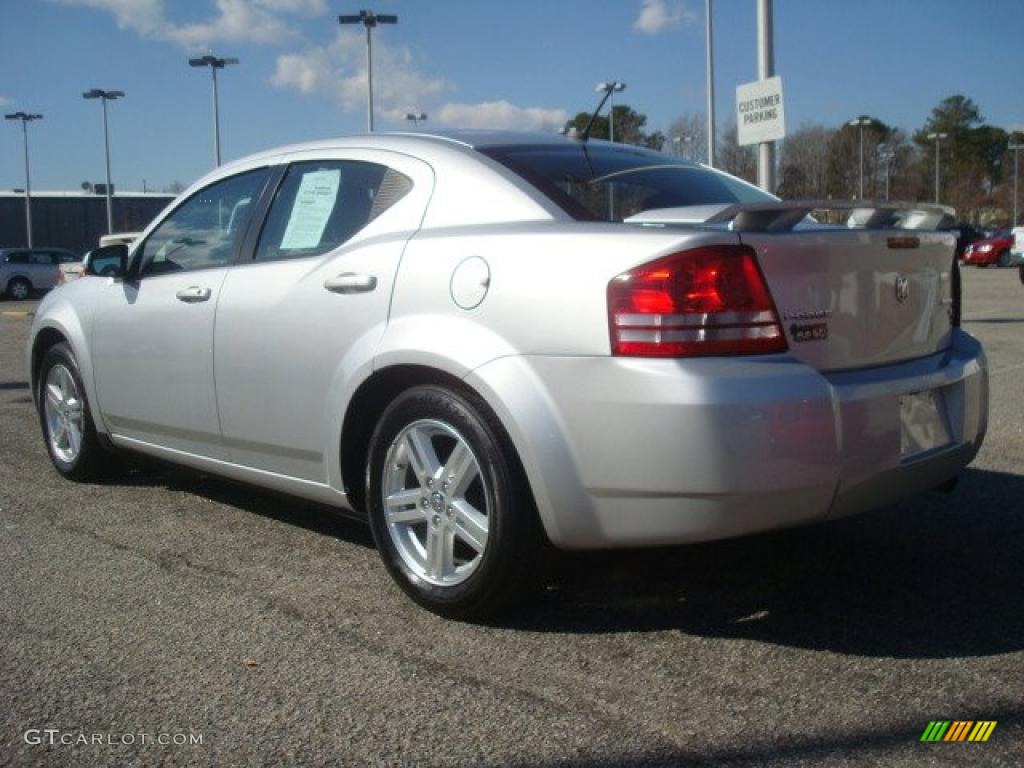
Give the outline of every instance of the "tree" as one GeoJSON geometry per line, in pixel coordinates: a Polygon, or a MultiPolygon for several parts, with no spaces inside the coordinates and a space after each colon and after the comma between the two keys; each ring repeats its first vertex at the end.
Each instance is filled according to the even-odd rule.
{"type": "Polygon", "coordinates": [[[706,116],[699,114],[682,115],[673,120],[668,129],[665,141],[665,150],[673,154],[697,162],[706,162],[708,153],[707,142],[706,116]]]}
{"type": "Polygon", "coordinates": [[[717,167],[729,173],[752,183],[756,183],[757,171],[756,146],[739,146],[738,141],[737,125],[734,120],[722,128],[716,150],[717,167]]]}
{"type": "Polygon", "coordinates": [[[781,168],[778,192],[779,196],[788,199],[802,199],[823,198],[827,196],[827,184],[831,144],[835,131],[820,124],[805,123],[800,129],[786,137],[780,148],[781,168]]]}
{"type": "Polygon", "coordinates": [[[827,196],[837,198],[856,198],[859,193],[861,166],[860,151],[862,130],[864,145],[864,197],[870,199],[883,196],[882,184],[884,180],[880,173],[880,147],[890,139],[893,129],[881,120],[867,116],[862,116],[858,119],[869,119],[869,124],[863,127],[845,124],[833,133],[830,142],[830,155],[826,186],[827,196]]]}
{"type": "MultiPolygon", "coordinates": [[[[647,123],[647,116],[637,112],[627,105],[614,105],[615,138],[616,143],[632,144],[660,150],[665,142],[665,137],[659,130],[648,134],[644,130],[647,123]]],[[[589,136],[593,138],[607,139],[609,134],[609,124],[606,116],[598,115],[594,120],[589,136]]],[[[566,123],[565,130],[570,131],[574,128],[579,134],[583,131],[590,120],[592,112],[581,112],[566,123]]]]}

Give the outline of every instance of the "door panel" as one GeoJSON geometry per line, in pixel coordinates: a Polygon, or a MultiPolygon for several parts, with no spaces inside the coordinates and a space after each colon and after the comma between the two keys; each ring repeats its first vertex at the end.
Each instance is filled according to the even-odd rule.
{"type": "Polygon", "coordinates": [[[220,180],[196,193],[168,215],[136,250],[132,273],[125,280],[111,278],[100,294],[90,334],[97,401],[105,422],[114,434],[129,437],[177,450],[218,459],[229,458],[221,438],[214,387],[214,324],[216,308],[230,263],[236,257],[269,172],[264,168],[220,180]]]}
{"type": "Polygon", "coordinates": [[[292,165],[277,192],[250,263],[235,265],[225,281],[217,311],[215,346],[217,397],[223,435],[233,462],[320,483],[327,483],[326,449],[340,437],[329,433],[327,425],[332,403],[330,394],[346,358],[369,359],[386,325],[394,277],[406,242],[420,226],[434,178],[428,166],[410,158],[369,150],[347,152],[343,161],[335,149],[321,162],[314,156],[292,165]],[[373,163],[399,172],[404,181],[389,173],[375,176],[351,165],[373,163]],[[389,203],[384,199],[400,187],[401,195],[389,203]]]}

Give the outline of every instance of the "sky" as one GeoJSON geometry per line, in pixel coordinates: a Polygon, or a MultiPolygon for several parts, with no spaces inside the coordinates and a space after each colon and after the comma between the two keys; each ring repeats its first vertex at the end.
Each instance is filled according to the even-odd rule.
{"type": "MultiPolygon", "coordinates": [[[[213,166],[210,70],[189,68],[187,57],[207,52],[241,59],[219,75],[222,154],[225,161],[275,146],[365,131],[365,40],[362,27],[339,27],[337,15],[356,13],[370,3],[333,0],[0,0],[0,110],[44,113],[44,119],[28,126],[33,189],[78,189],[83,181],[101,182],[104,178],[101,107],[80,94],[92,88],[126,91],[126,98],[109,104],[112,176],[116,189],[160,189],[176,181],[188,184],[213,166]]],[[[404,130],[407,111],[427,112],[425,127],[487,127],[555,130],[569,117],[597,105],[596,82],[622,80],[628,88],[616,98],[648,116],[648,128],[666,130],[675,117],[705,111],[704,1],[700,0],[373,0],[372,11],[398,14],[398,25],[377,27],[373,39],[376,130],[404,130]]],[[[1014,43],[1024,25],[1024,0],[774,0],[776,71],[782,78],[788,131],[810,121],[832,126],[864,113],[909,130],[920,126],[940,99],[958,92],[975,99],[988,123],[1006,128],[1024,126],[1021,51],[1014,43]]],[[[733,118],[736,86],[756,79],[755,0],[713,0],[716,114],[720,125],[733,118]]],[[[20,122],[0,125],[0,190],[24,185],[20,122]]]]}

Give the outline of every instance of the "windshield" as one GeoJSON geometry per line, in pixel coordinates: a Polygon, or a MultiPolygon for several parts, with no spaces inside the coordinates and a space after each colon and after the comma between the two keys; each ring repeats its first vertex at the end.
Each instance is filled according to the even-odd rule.
{"type": "Polygon", "coordinates": [[[488,147],[480,150],[522,177],[578,220],[621,221],[646,210],[723,203],[773,202],[775,198],[742,181],[710,169],[655,151],[625,145],[580,144],[488,147]]]}

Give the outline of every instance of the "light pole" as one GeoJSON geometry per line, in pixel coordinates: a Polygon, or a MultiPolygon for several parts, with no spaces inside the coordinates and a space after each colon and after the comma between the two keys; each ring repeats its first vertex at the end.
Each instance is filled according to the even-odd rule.
{"type": "Polygon", "coordinates": [[[376,14],[368,10],[360,10],[359,15],[342,15],[338,17],[340,25],[357,24],[363,24],[366,31],[367,71],[367,122],[368,132],[374,132],[372,48],[371,35],[371,29],[380,24],[396,24],[398,20],[397,15],[376,14]]]}
{"type": "Polygon", "coordinates": [[[706,32],[706,82],[707,114],[708,158],[708,167],[714,167],[715,147],[715,130],[713,58],[712,11],[712,0],[705,0],[706,32]]]}
{"type": "Polygon", "coordinates": [[[106,206],[108,235],[113,233],[112,192],[108,130],[107,101],[126,96],[123,91],[106,91],[95,88],[83,93],[83,99],[100,99],[102,104],[104,144],[106,175],[106,206]]]}
{"type": "Polygon", "coordinates": [[[595,88],[595,92],[604,92],[609,100],[609,141],[614,142],[614,100],[613,96],[615,92],[620,92],[624,90],[627,85],[623,82],[617,81],[599,82],[595,88]]]}
{"type": "Polygon", "coordinates": [[[925,137],[929,140],[934,140],[935,144],[935,203],[939,205],[940,197],[940,142],[948,137],[948,134],[943,132],[932,132],[925,137]]]}
{"type": "Polygon", "coordinates": [[[1013,226],[1017,226],[1018,220],[1018,182],[1019,160],[1019,150],[1024,148],[1024,144],[1022,144],[1019,142],[1008,144],[1008,150],[1014,151],[1014,182],[1013,205],[1013,226]]]}
{"type": "Polygon", "coordinates": [[[33,248],[33,241],[31,211],[31,192],[28,139],[27,134],[27,124],[32,121],[42,119],[43,114],[19,112],[4,115],[7,120],[20,120],[22,124],[23,134],[25,175],[25,208],[27,239],[28,248],[33,248]]]}
{"type": "Polygon", "coordinates": [[[413,122],[415,127],[418,127],[418,123],[421,121],[426,121],[428,117],[426,113],[421,112],[417,113],[408,113],[405,115],[405,119],[413,122]]]}
{"type": "Polygon", "coordinates": [[[190,66],[197,67],[209,66],[212,74],[213,96],[214,144],[215,165],[219,166],[221,162],[219,118],[219,108],[217,74],[217,70],[229,65],[237,65],[240,61],[236,58],[221,58],[210,55],[189,59],[190,66]]]}
{"type": "Polygon", "coordinates": [[[890,197],[890,186],[891,164],[897,154],[891,149],[884,149],[879,155],[879,159],[884,162],[885,174],[884,185],[885,193],[885,201],[889,201],[890,197]]]}
{"type": "Polygon", "coordinates": [[[859,199],[864,199],[864,127],[871,124],[872,120],[864,115],[848,122],[847,125],[851,127],[859,127],[859,199]]]}

